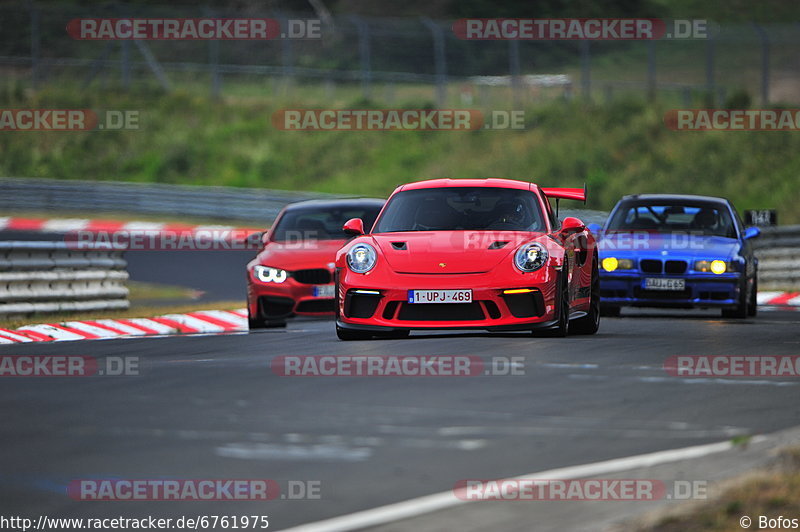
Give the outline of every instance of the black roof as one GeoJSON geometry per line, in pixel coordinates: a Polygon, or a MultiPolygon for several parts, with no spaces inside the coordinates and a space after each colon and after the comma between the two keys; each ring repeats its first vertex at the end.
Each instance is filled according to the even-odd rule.
{"type": "Polygon", "coordinates": [[[620,201],[627,200],[659,201],[662,202],[680,202],[684,201],[695,202],[720,203],[728,204],[730,202],[725,198],[706,196],[677,194],[636,194],[623,196],[620,201]]]}
{"type": "Polygon", "coordinates": [[[310,208],[357,208],[382,207],[387,200],[375,198],[346,198],[344,199],[318,199],[295,202],[287,205],[286,210],[292,210],[310,208]]]}

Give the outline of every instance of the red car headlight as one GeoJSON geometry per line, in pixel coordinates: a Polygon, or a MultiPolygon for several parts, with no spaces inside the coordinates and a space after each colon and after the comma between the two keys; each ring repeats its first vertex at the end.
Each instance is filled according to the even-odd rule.
{"type": "Polygon", "coordinates": [[[533,272],[541,268],[548,260],[549,254],[545,247],[537,242],[522,245],[517,251],[515,255],[514,262],[515,266],[522,272],[533,272]]]}
{"type": "Polygon", "coordinates": [[[350,270],[356,273],[365,273],[371,270],[375,265],[377,261],[377,254],[375,250],[371,245],[364,243],[360,243],[352,247],[347,253],[346,257],[348,266],[350,270]]]}

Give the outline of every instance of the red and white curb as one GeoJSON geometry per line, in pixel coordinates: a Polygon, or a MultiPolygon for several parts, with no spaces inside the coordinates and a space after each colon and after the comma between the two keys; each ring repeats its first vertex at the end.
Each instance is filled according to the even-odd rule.
{"type": "Polygon", "coordinates": [[[248,330],[247,309],[227,310],[208,310],[192,312],[184,314],[171,314],[150,318],[104,319],[28,325],[12,330],[0,328],[0,344],[46,341],[63,341],[161,335],[234,332],[248,330]]]}
{"type": "Polygon", "coordinates": [[[202,231],[234,231],[241,234],[259,232],[261,229],[251,228],[244,228],[222,225],[194,225],[140,221],[123,221],[96,219],[66,218],[58,218],[52,219],[42,218],[0,217],[0,231],[22,231],[60,233],[68,233],[82,231],[100,233],[107,233],[139,231],[183,233],[196,233],[202,231]]]}
{"type": "Polygon", "coordinates": [[[800,292],[763,291],[765,292],[759,292],[757,296],[757,302],[759,306],[796,308],[800,307],[800,292]]]}

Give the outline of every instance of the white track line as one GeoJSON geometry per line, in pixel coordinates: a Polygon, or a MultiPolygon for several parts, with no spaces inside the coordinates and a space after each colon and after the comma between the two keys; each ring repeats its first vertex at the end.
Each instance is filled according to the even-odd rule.
{"type": "MultiPolygon", "coordinates": [[[[284,530],[296,532],[309,532],[352,531],[385,524],[473,502],[461,499],[450,490],[333,518],[297,526],[284,530]]],[[[622,458],[532,473],[498,481],[499,482],[532,479],[558,479],[565,480],[591,477],[677,461],[691,459],[726,451],[733,448],[733,444],[727,441],[718,443],[701,445],[638,455],[622,458]]],[[[754,437],[751,442],[763,441],[766,437],[754,437]]]]}

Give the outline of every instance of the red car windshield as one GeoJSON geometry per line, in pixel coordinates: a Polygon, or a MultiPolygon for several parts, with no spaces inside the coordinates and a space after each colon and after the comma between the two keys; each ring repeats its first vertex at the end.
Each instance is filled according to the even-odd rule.
{"type": "Polygon", "coordinates": [[[527,190],[486,187],[447,187],[410,190],[397,193],[390,200],[386,208],[373,229],[373,233],[420,231],[495,230],[522,231],[545,231],[546,226],[538,199],[534,193],[527,190]]]}

